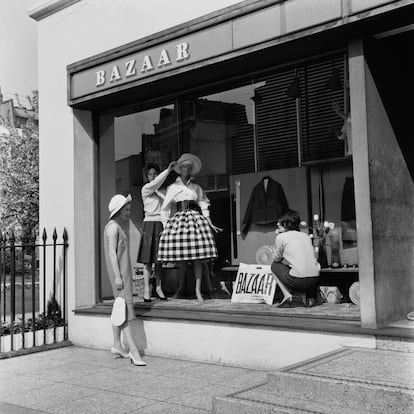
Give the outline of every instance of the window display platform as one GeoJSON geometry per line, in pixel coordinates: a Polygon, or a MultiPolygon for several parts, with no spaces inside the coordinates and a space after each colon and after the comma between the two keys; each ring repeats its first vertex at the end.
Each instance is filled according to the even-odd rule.
{"type": "Polygon", "coordinates": [[[202,312],[214,312],[226,314],[230,313],[241,317],[244,315],[251,315],[267,317],[270,316],[286,316],[312,318],[318,318],[338,320],[360,321],[360,307],[351,303],[344,303],[334,304],[324,303],[318,306],[308,307],[300,306],[299,300],[297,306],[289,308],[279,308],[275,305],[244,303],[233,303],[228,299],[207,299],[203,304],[199,304],[196,299],[170,299],[166,302],[162,302],[156,299],[149,303],[144,303],[142,299],[138,299],[135,303],[135,307],[138,313],[144,309],[153,309],[169,311],[202,312]]]}
{"type": "MultiPolygon", "coordinates": [[[[357,266],[350,266],[352,267],[326,268],[320,269],[320,286],[337,286],[343,297],[343,302],[351,302],[350,295],[350,288],[354,282],[359,281],[359,270],[357,266]]],[[[217,281],[220,283],[225,285],[227,289],[231,292],[231,284],[236,278],[238,266],[230,266],[222,268],[216,272],[217,281]]]]}

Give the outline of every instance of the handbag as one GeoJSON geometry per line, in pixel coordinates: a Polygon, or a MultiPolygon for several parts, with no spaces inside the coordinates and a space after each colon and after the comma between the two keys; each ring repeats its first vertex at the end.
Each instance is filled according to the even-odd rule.
{"type": "Polygon", "coordinates": [[[124,298],[123,297],[123,290],[122,292],[122,296],[118,296],[115,300],[113,306],[111,314],[111,321],[113,325],[117,326],[121,326],[126,320],[126,303],[124,298]]]}
{"type": "Polygon", "coordinates": [[[340,303],[343,296],[337,286],[321,286],[319,289],[322,297],[324,301],[331,304],[335,304],[340,303]]]}

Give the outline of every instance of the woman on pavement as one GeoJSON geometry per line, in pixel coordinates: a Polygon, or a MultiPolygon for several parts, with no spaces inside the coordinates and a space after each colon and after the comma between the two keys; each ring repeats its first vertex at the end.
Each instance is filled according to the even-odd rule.
{"type": "Polygon", "coordinates": [[[132,364],[142,366],[147,364],[142,360],[133,339],[130,324],[135,318],[133,302],[132,279],[132,270],[128,240],[129,224],[131,196],[125,197],[119,194],[112,197],[108,207],[110,214],[109,220],[104,231],[104,241],[105,259],[109,277],[113,291],[114,297],[121,296],[125,299],[126,305],[126,320],[123,325],[119,326],[112,325],[113,335],[113,345],[111,349],[112,354],[125,358],[129,358],[132,364]],[[127,351],[123,348],[121,342],[121,332],[129,349],[127,351]]]}

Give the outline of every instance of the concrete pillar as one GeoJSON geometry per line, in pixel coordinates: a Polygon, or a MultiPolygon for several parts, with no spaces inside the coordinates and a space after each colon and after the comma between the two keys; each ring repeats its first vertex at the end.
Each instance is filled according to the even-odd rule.
{"type": "Polygon", "coordinates": [[[96,240],[97,234],[96,230],[98,210],[96,196],[97,192],[96,185],[96,175],[97,145],[93,138],[93,131],[92,112],[74,109],[74,230],[74,242],[71,247],[75,249],[75,259],[74,263],[75,269],[75,303],[76,307],[95,305],[97,292],[96,277],[99,267],[96,259],[99,253],[96,240]]]}
{"type": "Polygon", "coordinates": [[[361,323],[364,328],[376,328],[375,280],[374,265],[370,189],[368,140],[367,107],[366,96],[365,62],[362,39],[357,39],[349,43],[349,69],[350,99],[352,134],[353,162],[355,189],[355,199],[358,245],[359,271],[361,306],[361,323]]]}
{"type": "Polygon", "coordinates": [[[392,115],[404,110],[404,104],[398,92],[389,91],[389,82],[394,82],[395,88],[403,93],[404,83],[410,77],[410,71],[402,66],[399,57],[404,51],[404,47],[397,50],[390,45],[387,49],[372,41],[365,43],[360,39],[349,43],[349,64],[353,157],[358,240],[360,290],[361,300],[361,323],[364,328],[378,328],[397,320],[405,319],[407,313],[414,309],[414,235],[412,231],[414,222],[412,216],[414,209],[414,184],[407,164],[406,143],[411,137],[401,119],[392,115]]]}
{"type": "Polygon", "coordinates": [[[403,97],[412,75],[412,69],[406,63],[406,58],[413,43],[404,43],[396,39],[389,39],[385,42],[371,39],[364,43],[367,117],[371,210],[373,235],[376,321],[378,327],[386,325],[393,321],[406,319],[407,313],[414,310],[414,221],[413,217],[414,207],[414,183],[408,167],[409,158],[404,151],[409,151],[406,145],[413,140],[410,114],[403,97]],[[400,113],[407,113],[406,118],[401,118],[400,113]]]}

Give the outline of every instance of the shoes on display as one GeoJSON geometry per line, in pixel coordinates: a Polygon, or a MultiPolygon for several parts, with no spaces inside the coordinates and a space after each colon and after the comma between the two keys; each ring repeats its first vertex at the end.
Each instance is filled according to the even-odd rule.
{"type": "Polygon", "coordinates": [[[316,305],[316,300],[312,298],[306,298],[305,307],[312,307],[316,305]]]}
{"type": "Polygon", "coordinates": [[[143,300],[144,302],[149,303],[153,301],[149,298],[150,299],[148,299],[144,297],[143,300]]]}
{"type": "Polygon", "coordinates": [[[306,296],[304,303],[305,307],[313,307],[321,305],[324,302],[317,299],[318,298],[306,296]]]}

